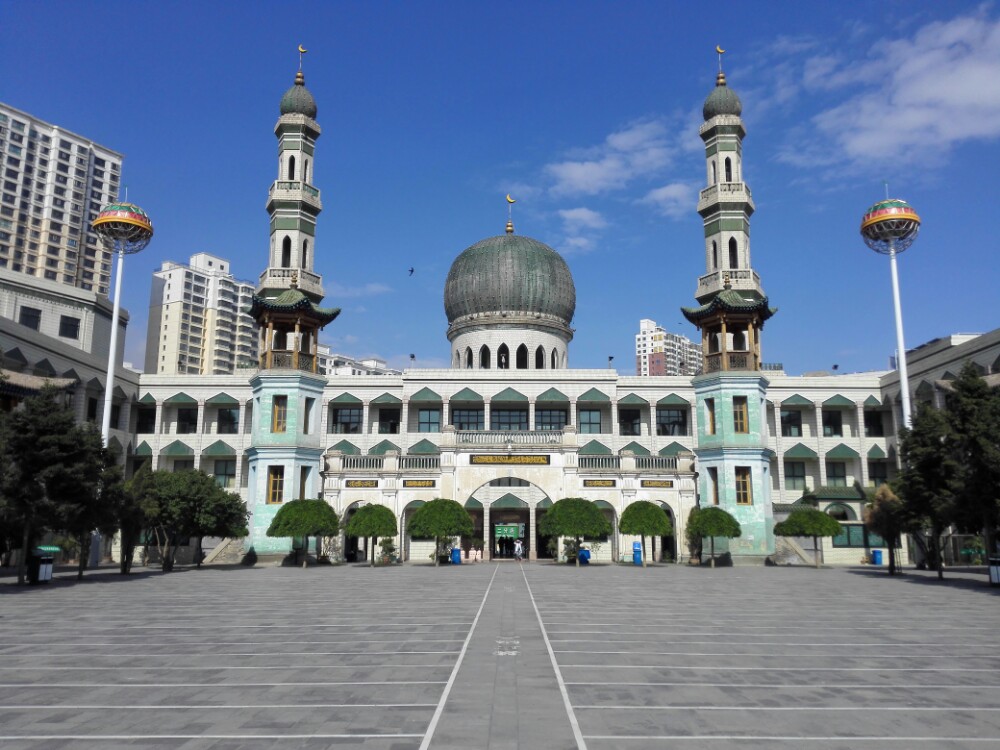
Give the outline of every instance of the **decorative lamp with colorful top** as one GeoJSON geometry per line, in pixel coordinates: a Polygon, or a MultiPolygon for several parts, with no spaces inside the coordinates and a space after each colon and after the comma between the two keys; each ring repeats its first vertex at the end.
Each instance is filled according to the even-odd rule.
{"type": "Polygon", "coordinates": [[[124,202],[116,202],[105,206],[92,223],[93,229],[108,245],[124,254],[138,253],[148,245],[153,235],[153,226],[150,219],[144,210],[135,204],[124,202]]]}
{"type": "Polygon", "coordinates": [[[920,217],[907,202],[899,199],[886,199],[876,203],[865,212],[861,223],[860,232],[867,246],[881,254],[899,253],[905,251],[915,240],[920,227],[920,217]]]}

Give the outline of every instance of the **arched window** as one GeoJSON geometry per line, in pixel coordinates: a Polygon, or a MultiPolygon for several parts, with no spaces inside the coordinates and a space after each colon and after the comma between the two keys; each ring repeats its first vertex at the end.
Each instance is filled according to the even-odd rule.
{"type": "Polygon", "coordinates": [[[833,518],[839,521],[853,521],[858,519],[853,509],[844,504],[836,503],[827,507],[825,512],[833,518]]]}
{"type": "Polygon", "coordinates": [[[716,242],[712,240],[712,265],[713,269],[718,269],[718,247],[716,242]]]}
{"type": "Polygon", "coordinates": [[[734,269],[739,267],[738,258],[738,248],[736,239],[731,237],[729,240],[729,267],[734,269]]]}
{"type": "Polygon", "coordinates": [[[305,157],[302,177],[304,182],[311,184],[310,165],[309,159],[305,157]]]}
{"type": "Polygon", "coordinates": [[[498,349],[497,365],[498,369],[510,369],[509,354],[509,349],[506,344],[502,344],[498,349]]]}
{"type": "Polygon", "coordinates": [[[490,369],[491,365],[491,353],[489,348],[485,345],[483,345],[480,350],[479,357],[479,365],[481,369],[490,369]]]}
{"type": "Polygon", "coordinates": [[[294,156],[290,156],[288,163],[288,179],[294,182],[295,178],[296,165],[294,156]]]}
{"type": "Polygon", "coordinates": [[[558,356],[557,351],[554,347],[551,353],[551,369],[558,369],[558,356]]]}
{"type": "Polygon", "coordinates": [[[300,267],[304,269],[308,268],[308,259],[309,245],[308,240],[303,240],[302,251],[302,256],[301,260],[300,267]]]}
{"type": "Polygon", "coordinates": [[[535,355],[535,369],[544,369],[545,365],[545,353],[543,347],[539,346],[536,350],[535,355]]]}
{"type": "Polygon", "coordinates": [[[516,369],[528,369],[528,350],[525,344],[521,344],[516,351],[516,369]]]}
{"type": "Polygon", "coordinates": [[[282,250],[281,267],[286,268],[290,267],[291,261],[291,237],[285,236],[282,242],[282,250]]]}
{"type": "Polygon", "coordinates": [[[717,182],[717,171],[716,162],[713,160],[711,163],[711,184],[716,186],[717,182]]]}
{"type": "Polygon", "coordinates": [[[470,347],[467,347],[466,352],[465,360],[467,369],[472,369],[474,362],[473,357],[473,353],[470,347]]]}
{"type": "Polygon", "coordinates": [[[733,182],[732,171],[732,163],[730,158],[726,156],[725,163],[725,182],[733,182]]]}

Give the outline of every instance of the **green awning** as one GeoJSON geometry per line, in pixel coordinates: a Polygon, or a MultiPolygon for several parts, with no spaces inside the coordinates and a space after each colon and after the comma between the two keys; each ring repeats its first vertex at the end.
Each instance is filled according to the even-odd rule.
{"type": "Polygon", "coordinates": [[[839,394],[830,398],[823,402],[823,407],[831,408],[836,407],[853,408],[857,405],[853,401],[839,394]]]}
{"type": "Polygon", "coordinates": [[[516,403],[528,403],[528,398],[519,392],[512,388],[508,387],[491,398],[491,402],[516,403]]]}
{"type": "Polygon", "coordinates": [[[551,508],[553,504],[551,500],[547,497],[543,499],[543,500],[536,504],[536,509],[546,509],[551,508]]]}
{"type": "Polygon", "coordinates": [[[197,405],[197,400],[182,392],[165,399],[164,403],[174,405],[197,405]]]}
{"type": "Polygon", "coordinates": [[[870,459],[886,459],[887,457],[886,453],[881,447],[877,445],[873,445],[867,452],[867,457],[870,459]]]}
{"type": "Polygon", "coordinates": [[[359,405],[363,403],[361,399],[348,392],[345,392],[330,400],[330,404],[349,405],[359,405]]]}
{"type": "Polygon", "coordinates": [[[138,400],[138,404],[155,406],[157,400],[149,393],[147,393],[138,400]]]}
{"type": "Polygon", "coordinates": [[[631,451],[638,456],[650,456],[651,454],[649,450],[635,441],[633,441],[622,448],[620,452],[627,451],[631,451]]]}
{"type": "Polygon", "coordinates": [[[202,455],[205,456],[235,456],[236,452],[233,448],[222,440],[218,440],[203,450],[202,455]]]}
{"type": "Polygon", "coordinates": [[[121,455],[123,451],[123,447],[116,437],[112,436],[109,439],[107,449],[111,452],[116,455],[121,455]]]}
{"type": "Polygon", "coordinates": [[[657,402],[657,406],[689,406],[690,402],[677,395],[676,393],[672,393],[657,402]]]}
{"type": "Polygon", "coordinates": [[[388,440],[384,440],[369,449],[368,454],[371,455],[385,455],[387,452],[392,451],[401,452],[401,448],[388,440]]]}
{"type": "Polygon", "coordinates": [[[331,446],[329,450],[339,451],[346,455],[360,455],[361,453],[360,449],[354,444],[347,440],[343,440],[331,446]]]}
{"type": "Polygon", "coordinates": [[[422,440],[410,447],[408,453],[412,455],[436,455],[440,454],[440,448],[430,441],[426,439],[422,439],[422,440]]]}
{"type": "Polygon", "coordinates": [[[206,400],[206,404],[209,404],[221,406],[238,406],[239,403],[237,399],[224,392],[219,393],[206,400]]]}
{"type": "Polygon", "coordinates": [[[667,457],[671,456],[675,456],[683,452],[692,452],[689,448],[675,441],[660,450],[658,455],[667,457]]]}
{"type": "Polygon", "coordinates": [[[536,403],[553,403],[568,404],[569,400],[567,396],[555,388],[549,388],[537,397],[536,398],[536,403]]]}
{"type": "Polygon", "coordinates": [[[441,396],[429,388],[424,387],[409,397],[409,402],[442,402],[441,396]]]}
{"type": "Polygon", "coordinates": [[[648,406],[650,402],[634,393],[630,393],[617,401],[619,405],[630,406],[648,406]]]}
{"type": "Polygon", "coordinates": [[[784,452],[784,459],[818,459],[818,454],[813,450],[802,443],[797,443],[796,445],[784,452]]]}
{"type": "Polygon", "coordinates": [[[490,504],[491,509],[519,509],[527,507],[527,503],[512,493],[507,493],[497,500],[490,504]]]}
{"type": "Polygon", "coordinates": [[[865,400],[863,404],[865,407],[869,407],[878,408],[882,406],[881,400],[870,394],[865,400]]]}
{"type": "Polygon", "coordinates": [[[467,510],[472,510],[483,509],[483,504],[475,498],[469,498],[466,502],[464,506],[467,510]]]}
{"type": "Polygon", "coordinates": [[[595,388],[592,388],[577,398],[577,403],[610,403],[611,400],[609,396],[595,388]]]}
{"type": "Polygon", "coordinates": [[[151,448],[147,442],[143,441],[139,445],[136,449],[133,455],[139,457],[151,457],[153,453],[151,448]]]}
{"type": "Polygon", "coordinates": [[[401,405],[402,403],[401,399],[387,392],[386,392],[372,400],[370,403],[376,405],[401,405]]]}
{"type": "Polygon", "coordinates": [[[798,394],[794,394],[794,395],[782,401],[780,406],[803,406],[810,407],[814,406],[813,401],[805,398],[798,394]]]}
{"type": "Polygon", "coordinates": [[[825,457],[828,459],[855,459],[860,458],[859,453],[845,444],[841,443],[834,448],[827,452],[825,457]]]}
{"type": "Polygon", "coordinates": [[[798,502],[802,504],[811,504],[815,505],[817,501],[832,500],[851,500],[858,501],[866,499],[864,493],[860,488],[854,486],[819,486],[815,490],[805,492],[798,502]]]}
{"type": "Polygon", "coordinates": [[[580,448],[579,455],[589,456],[596,455],[612,455],[612,451],[604,444],[596,440],[592,440],[580,448]]]}
{"type": "Polygon", "coordinates": [[[176,440],[171,443],[161,450],[160,454],[163,456],[175,457],[186,456],[194,456],[194,450],[180,440],[176,440]]]}
{"type": "Polygon", "coordinates": [[[461,402],[472,402],[483,403],[483,396],[468,388],[463,388],[462,390],[450,397],[450,401],[461,402]]]}

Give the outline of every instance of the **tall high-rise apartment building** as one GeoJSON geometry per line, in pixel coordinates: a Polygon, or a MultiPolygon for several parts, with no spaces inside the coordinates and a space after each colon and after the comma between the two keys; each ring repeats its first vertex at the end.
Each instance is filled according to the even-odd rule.
{"type": "Polygon", "coordinates": [[[103,206],[118,197],[123,155],[0,102],[0,267],[105,295],[109,294],[111,258],[91,228],[91,223],[103,206]]]}
{"type": "Polygon", "coordinates": [[[683,375],[696,375],[702,372],[702,354],[700,345],[681,335],[668,332],[651,319],[642,319],[640,323],[640,332],[635,336],[636,374],[642,376],[683,375]]]}
{"type": "Polygon", "coordinates": [[[167,374],[228,374],[241,365],[256,366],[258,346],[256,322],[246,311],[250,307],[254,290],[254,283],[235,279],[231,273],[229,261],[206,253],[192,255],[187,265],[170,262],[163,263],[159,271],[154,272],[151,293],[144,368],[146,373],[167,374]]]}

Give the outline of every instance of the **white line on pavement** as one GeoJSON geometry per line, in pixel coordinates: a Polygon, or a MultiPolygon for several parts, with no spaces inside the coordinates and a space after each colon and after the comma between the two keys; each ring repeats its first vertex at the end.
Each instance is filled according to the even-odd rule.
{"type": "Polygon", "coordinates": [[[0,706],[0,711],[39,710],[59,711],[64,709],[81,710],[141,710],[145,709],[156,710],[214,710],[223,709],[227,710],[254,709],[312,709],[335,708],[420,708],[424,709],[434,707],[435,703],[373,703],[359,704],[341,703],[319,704],[208,704],[201,703],[197,704],[176,704],[170,705],[148,704],[133,704],[129,705],[115,704],[106,705],[94,704],[79,704],[75,705],[61,704],[54,706],[50,704],[32,705],[14,705],[0,706]]]}
{"type": "Polygon", "coordinates": [[[749,711],[782,712],[825,711],[831,712],[844,711],[860,712],[865,711],[875,712],[894,711],[919,712],[1000,712],[1000,707],[959,707],[955,706],[933,707],[900,706],[888,707],[856,706],[782,706],[778,707],[758,706],[725,706],[677,704],[679,705],[655,705],[647,706],[625,705],[575,705],[577,710],[656,711],[749,711]]]}
{"type": "Polygon", "coordinates": [[[142,688],[184,687],[219,689],[224,688],[241,689],[247,687],[275,687],[292,686],[301,687],[306,686],[317,687],[376,685],[377,686],[396,685],[444,685],[447,681],[403,681],[389,680],[387,681],[346,681],[324,682],[243,682],[232,684],[199,682],[195,683],[171,682],[139,683],[48,683],[0,683],[0,688],[16,688],[20,690],[31,688],[43,689],[56,688],[78,689],[83,688],[142,688]]]}
{"type": "Polygon", "coordinates": [[[610,669],[646,669],[688,671],[745,671],[830,672],[998,672],[1000,669],[992,668],[951,668],[945,667],[923,668],[869,667],[767,667],[711,666],[650,665],[588,664],[564,664],[563,668],[610,669]]]}
{"type": "Polygon", "coordinates": [[[881,691],[900,689],[969,690],[981,691],[1000,689],[1000,684],[953,685],[949,684],[889,684],[881,683],[875,684],[853,683],[743,683],[721,682],[644,682],[640,684],[634,681],[619,682],[599,681],[565,682],[566,686],[588,686],[603,687],[626,686],[632,689],[659,687],[719,687],[741,689],[782,689],[787,688],[799,690],[804,688],[858,690],[871,689],[881,691]]]}
{"type": "Polygon", "coordinates": [[[587,739],[618,742],[625,741],[693,741],[704,742],[714,740],[730,740],[764,742],[837,742],[844,743],[865,742],[940,743],[944,742],[981,743],[985,742],[996,743],[996,738],[954,737],[899,737],[877,736],[765,736],[743,735],[587,735],[587,739]]]}

